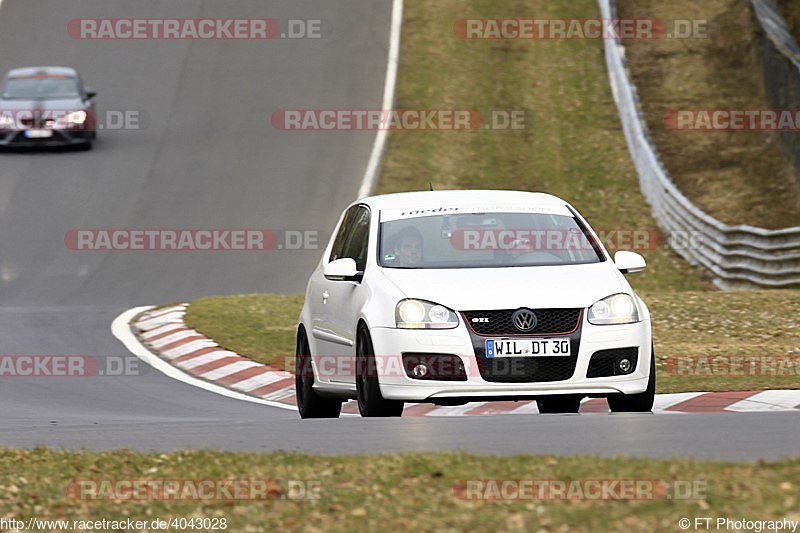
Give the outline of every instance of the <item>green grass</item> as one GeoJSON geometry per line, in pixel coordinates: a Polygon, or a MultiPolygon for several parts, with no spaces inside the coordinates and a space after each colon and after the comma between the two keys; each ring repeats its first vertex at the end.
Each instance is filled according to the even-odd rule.
{"type": "Polygon", "coordinates": [[[193,301],[186,315],[185,320],[188,326],[204,333],[226,348],[265,364],[283,369],[286,357],[294,358],[296,326],[303,302],[303,295],[243,295],[241,296],[207,297],[193,301]]]}
{"type": "MultiPolygon", "coordinates": [[[[599,16],[595,0],[515,0],[503,3],[487,0],[410,0],[406,2],[397,96],[398,108],[493,109],[521,109],[527,112],[527,129],[520,131],[428,132],[392,132],[379,186],[380,193],[427,189],[429,181],[437,188],[484,188],[540,190],[564,197],[581,210],[598,230],[647,230],[657,227],[639,187],[610,90],[600,41],[464,41],[454,36],[453,23],[459,18],[517,16],[564,18],[585,18],[599,16]]],[[[764,355],[768,356],[799,355],[800,336],[794,323],[800,309],[798,291],[714,292],[706,277],[663,246],[642,253],[649,263],[645,273],[630,277],[631,283],[650,301],[659,367],[659,392],[796,388],[800,382],[797,375],[777,377],[674,376],[665,371],[664,362],[671,357],[764,355]]],[[[225,347],[281,369],[293,356],[296,319],[303,297],[260,295],[199,299],[189,308],[188,324],[210,336],[225,347]]]]}
{"type": "MultiPolygon", "coordinates": [[[[715,356],[753,356],[766,357],[787,356],[800,359],[800,330],[797,326],[797,318],[800,314],[800,291],[778,291],[642,293],[652,314],[657,363],[659,393],[702,391],[756,390],[800,387],[800,373],[777,376],[677,375],[665,363],[676,358],[715,356]]],[[[186,316],[187,324],[212,338],[225,348],[264,363],[283,368],[286,361],[293,362],[296,320],[302,306],[302,296],[264,295],[205,297],[191,303],[186,316]]]]}
{"type": "Polygon", "coordinates": [[[0,449],[0,517],[82,520],[114,520],[183,517],[226,518],[229,531],[255,532],[283,530],[316,531],[394,530],[567,531],[677,531],[677,521],[683,517],[729,517],[755,519],[800,519],[800,459],[754,464],[739,464],[682,460],[614,459],[538,456],[490,457],[459,453],[422,453],[369,456],[322,457],[288,453],[251,454],[203,451],[141,454],[125,451],[103,453],[0,449]],[[694,483],[702,490],[687,500],[662,499],[646,501],[508,501],[465,500],[456,496],[453,487],[466,480],[505,480],[657,480],[694,483]],[[190,480],[269,479],[273,500],[229,502],[86,500],[67,493],[70,480],[190,480]],[[281,500],[290,480],[319,482],[319,499],[298,501],[281,500]]]}
{"type": "Polygon", "coordinates": [[[778,3],[786,20],[790,30],[796,41],[800,41],[800,4],[793,0],[779,0],[778,3]]]}
{"type": "MultiPolygon", "coordinates": [[[[521,131],[427,132],[392,131],[379,185],[379,193],[426,190],[430,181],[436,189],[512,189],[548,192],[567,199],[581,211],[597,230],[645,230],[657,227],[642,196],[609,85],[601,41],[556,40],[552,41],[465,41],[454,36],[453,24],[458,18],[485,17],[588,18],[600,16],[596,0],[514,0],[501,3],[487,0],[438,0],[434,2],[406,1],[397,90],[397,107],[416,109],[514,109],[527,111],[527,128],[521,131]]],[[[688,265],[666,248],[644,252],[649,265],[648,275],[632,279],[637,288],[647,290],[694,290],[711,288],[703,272],[688,265]]]]}
{"type": "Polygon", "coordinates": [[[781,291],[647,293],[642,295],[652,312],[655,348],[658,360],[658,392],[713,391],[776,389],[800,389],[800,330],[797,326],[797,318],[800,314],[800,291],[780,290],[781,291]],[[670,358],[702,357],[707,361],[709,356],[752,356],[768,358],[782,356],[794,361],[795,372],[778,376],[680,375],[666,371],[664,363],[670,358]]]}
{"type": "Polygon", "coordinates": [[[728,224],[748,224],[769,229],[800,225],[800,188],[794,167],[784,152],[777,132],[694,132],[669,129],[664,125],[664,115],[671,110],[749,110],[770,108],[763,84],[763,68],[758,35],[760,27],[747,0],[619,0],[618,5],[621,18],[658,18],[668,21],[677,19],[708,20],[708,38],[634,40],[626,43],[627,57],[652,137],[666,168],[682,192],[707,213],[728,224]]]}

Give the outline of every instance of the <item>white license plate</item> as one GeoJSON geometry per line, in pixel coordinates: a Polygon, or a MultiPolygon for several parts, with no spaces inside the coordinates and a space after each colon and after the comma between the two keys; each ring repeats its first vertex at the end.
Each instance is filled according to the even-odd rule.
{"type": "Polygon", "coordinates": [[[31,129],[24,132],[25,137],[33,139],[50,138],[53,136],[52,130],[42,129],[31,129]]]}
{"type": "Polygon", "coordinates": [[[515,357],[569,357],[571,354],[571,345],[569,339],[489,339],[485,341],[486,355],[487,358],[515,357]]]}

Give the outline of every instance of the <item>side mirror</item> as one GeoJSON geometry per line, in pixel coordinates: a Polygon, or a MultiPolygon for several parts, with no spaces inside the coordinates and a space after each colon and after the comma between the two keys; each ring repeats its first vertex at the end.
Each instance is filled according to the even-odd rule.
{"type": "Polygon", "coordinates": [[[97,96],[97,92],[92,89],[89,88],[85,88],[85,92],[86,98],[90,100],[97,96]]]}
{"type": "Polygon", "coordinates": [[[351,258],[341,258],[328,263],[325,267],[323,273],[326,279],[333,281],[355,281],[359,279],[359,274],[355,260],[351,258]]]}
{"type": "Polygon", "coordinates": [[[645,259],[637,253],[628,251],[618,251],[614,257],[614,261],[617,268],[624,274],[639,272],[645,269],[646,265],[645,259]]]}

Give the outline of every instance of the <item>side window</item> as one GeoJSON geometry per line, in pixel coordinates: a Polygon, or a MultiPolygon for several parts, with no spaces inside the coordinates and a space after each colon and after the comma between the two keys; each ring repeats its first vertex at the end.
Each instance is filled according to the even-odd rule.
{"type": "Polygon", "coordinates": [[[352,258],[356,261],[357,269],[363,273],[366,267],[370,222],[370,213],[368,209],[360,206],[353,220],[352,229],[347,238],[342,257],[352,258]]]}
{"type": "Polygon", "coordinates": [[[331,249],[331,252],[329,258],[329,262],[344,257],[343,253],[346,237],[350,230],[352,225],[352,222],[360,206],[352,206],[346,213],[340,226],[331,249]]]}

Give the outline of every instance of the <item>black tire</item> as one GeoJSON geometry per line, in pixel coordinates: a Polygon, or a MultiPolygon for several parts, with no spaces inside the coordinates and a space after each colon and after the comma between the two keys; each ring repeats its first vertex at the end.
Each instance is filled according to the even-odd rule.
{"type": "Polygon", "coordinates": [[[398,417],[402,415],[405,402],[393,400],[386,400],[382,395],[377,374],[377,368],[373,346],[370,335],[366,327],[360,326],[358,330],[356,352],[356,373],[355,378],[359,411],[362,417],[398,417]]]}
{"type": "Polygon", "coordinates": [[[310,349],[305,331],[302,327],[298,332],[296,350],[296,370],[295,382],[297,407],[302,419],[321,418],[339,418],[343,401],[323,398],[313,390],[314,378],[311,362],[310,349]]]}
{"type": "Polygon", "coordinates": [[[79,145],[78,146],[78,150],[81,151],[91,151],[93,147],[93,141],[90,139],[85,142],[79,145]]]}
{"type": "Polygon", "coordinates": [[[583,395],[552,395],[538,398],[536,399],[537,405],[540,414],[554,414],[579,413],[580,403],[583,398],[583,395]]]}
{"type": "Polygon", "coordinates": [[[643,393],[629,395],[619,394],[609,396],[607,400],[611,412],[652,412],[652,408],[654,403],[656,384],[655,355],[651,346],[651,352],[650,375],[647,388],[643,393]]]}

